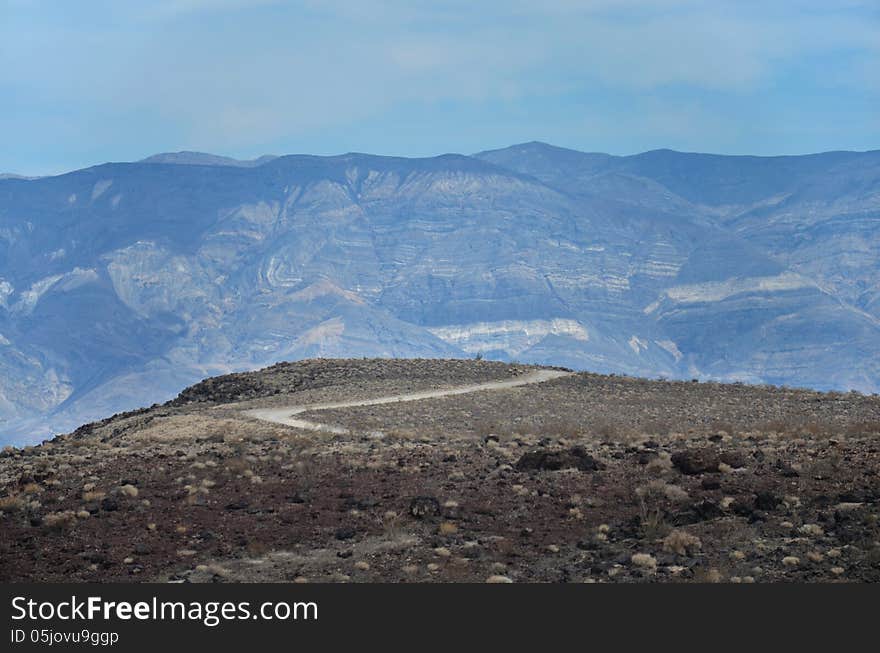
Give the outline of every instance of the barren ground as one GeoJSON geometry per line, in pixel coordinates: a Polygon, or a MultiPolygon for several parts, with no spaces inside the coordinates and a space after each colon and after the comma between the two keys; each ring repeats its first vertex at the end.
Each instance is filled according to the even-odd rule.
{"type": "Polygon", "coordinates": [[[303,419],[337,426],[346,433],[314,432],[247,417],[245,410],[345,401],[509,379],[533,372],[537,368],[480,361],[312,360],[206,380],[168,404],[110,418],[38,447],[5,451],[0,458],[0,581],[384,581],[439,582],[509,580],[516,582],[880,581],[880,397],[763,387],[662,381],[579,374],[531,385],[408,402],[301,413],[303,419]]]}

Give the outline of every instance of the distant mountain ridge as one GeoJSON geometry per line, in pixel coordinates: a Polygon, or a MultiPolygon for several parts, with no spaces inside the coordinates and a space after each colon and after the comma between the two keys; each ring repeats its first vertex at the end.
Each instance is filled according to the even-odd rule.
{"type": "Polygon", "coordinates": [[[0,179],[0,440],[28,441],[125,409],[167,399],[205,376],[259,367],[284,359],[324,356],[486,357],[647,376],[691,377],[875,392],[880,388],[880,152],[839,152],[793,157],[747,157],[693,154],[662,150],[626,157],[584,153],[534,142],[468,156],[452,154],[419,159],[353,153],[330,157],[291,155],[243,161],[194,152],[160,154],[136,163],[113,163],[34,180],[0,179]]]}
{"type": "Polygon", "coordinates": [[[241,160],[229,157],[193,151],[182,151],[178,152],[161,153],[142,159],[139,163],[156,163],[186,165],[229,166],[236,167],[257,167],[278,157],[274,155],[264,155],[252,160],[241,160]]]}

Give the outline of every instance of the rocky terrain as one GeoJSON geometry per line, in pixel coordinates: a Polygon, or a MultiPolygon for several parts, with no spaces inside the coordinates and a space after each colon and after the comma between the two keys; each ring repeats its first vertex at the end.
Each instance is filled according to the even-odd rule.
{"type": "Polygon", "coordinates": [[[657,380],[578,373],[535,384],[408,402],[305,412],[303,417],[340,428],[333,433],[302,430],[247,417],[244,410],[338,402],[526,377],[535,367],[473,360],[314,359],[210,379],[189,388],[172,401],[89,424],[40,446],[5,449],[0,457],[0,581],[345,582],[877,582],[880,575],[880,397],[764,386],[657,380]]]}
{"type": "Polygon", "coordinates": [[[661,150],[623,157],[578,152],[535,142],[488,152],[414,159],[353,153],[329,157],[291,155],[243,161],[190,152],[157,155],[140,162],[107,164],[40,179],[0,178],[0,444],[29,444],[109,414],[169,399],[202,378],[310,357],[475,357],[640,376],[797,385],[827,390],[880,391],[880,152],[838,152],[788,157],[717,156],[661,150]]]}

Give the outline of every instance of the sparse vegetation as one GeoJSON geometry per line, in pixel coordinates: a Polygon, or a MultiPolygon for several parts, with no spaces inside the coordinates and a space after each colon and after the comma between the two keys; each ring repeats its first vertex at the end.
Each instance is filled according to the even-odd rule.
{"type": "Polygon", "coordinates": [[[401,377],[382,377],[382,362],[333,363],[324,378],[312,362],[309,376],[288,365],[271,372],[206,384],[188,394],[192,402],[160,407],[87,426],[50,444],[0,456],[0,580],[190,580],[435,581],[757,582],[799,580],[880,580],[877,479],[880,398],[706,383],[666,382],[584,374],[514,391],[485,392],[420,402],[322,411],[316,419],[351,429],[347,434],[307,432],[245,418],[240,411],[255,405],[279,406],[461,384],[514,373],[498,363],[423,361],[390,365],[401,377]],[[303,395],[275,394],[287,376],[300,379],[303,395]],[[235,396],[245,404],[225,405],[218,399],[235,396]],[[66,550],[56,546],[63,533],[66,550]]]}

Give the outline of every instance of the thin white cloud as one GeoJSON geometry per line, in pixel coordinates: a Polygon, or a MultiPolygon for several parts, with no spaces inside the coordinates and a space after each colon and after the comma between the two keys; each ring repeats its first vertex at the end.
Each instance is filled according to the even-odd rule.
{"type": "MultiPolygon", "coordinates": [[[[726,2],[717,0],[561,0],[539,3],[522,0],[471,2],[328,0],[164,0],[157,3],[105,3],[92,15],[71,14],[70,22],[47,16],[41,23],[13,5],[13,19],[0,25],[0,93],[13,99],[0,114],[8,124],[35,124],[43,106],[42,124],[60,140],[79,130],[93,140],[119,141],[119,129],[138,121],[148,122],[153,133],[172,134],[178,146],[231,151],[256,143],[282,142],[357,127],[411,107],[454,106],[479,114],[481,107],[540,106],[542,113],[520,118],[535,124],[583,104],[581,121],[622,135],[625,130],[676,142],[704,140],[714,132],[749,133],[732,113],[719,122],[718,110],[670,89],[728,97],[758,98],[787,80],[791,68],[814,59],[823,61],[823,76],[808,82],[859,98],[878,93],[880,15],[856,1],[829,7],[815,0],[793,3],[726,2]],[[621,105],[633,108],[624,121],[621,105]],[[593,102],[596,93],[612,100],[593,102]]],[[[438,109],[432,114],[439,130],[461,131],[452,115],[438,109]]]]}

